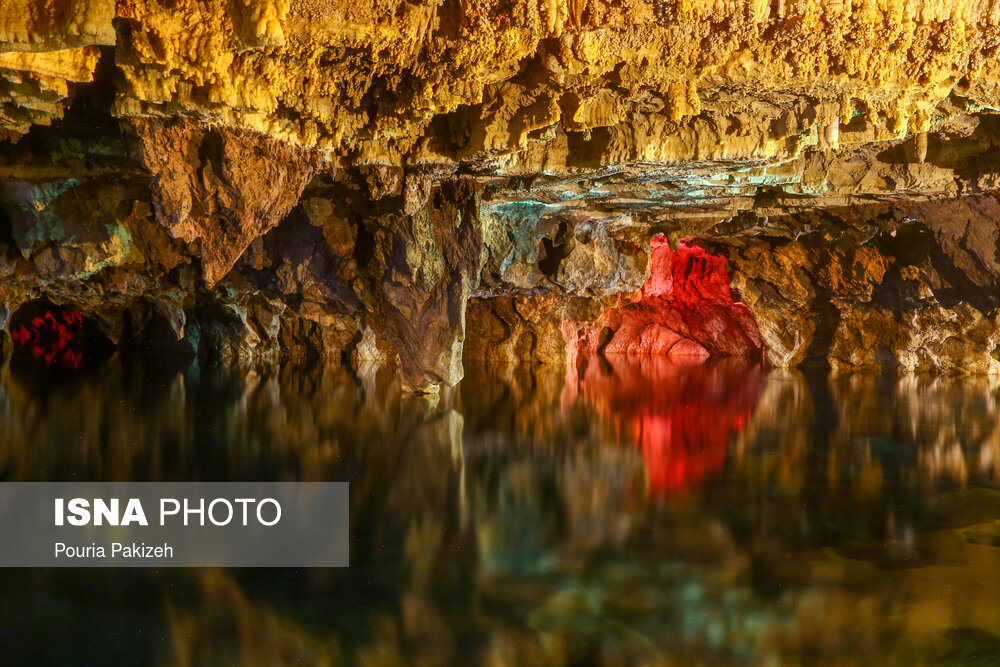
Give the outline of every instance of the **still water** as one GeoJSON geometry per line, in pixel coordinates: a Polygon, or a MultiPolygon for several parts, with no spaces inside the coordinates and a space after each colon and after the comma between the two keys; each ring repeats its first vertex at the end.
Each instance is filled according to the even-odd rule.
{"type": "Polygon", "coordinates": [[[352,526],[351,568],[320,570],[0,570],[0,664],[325,665],[887,665],[1000,664],[1000,379],[861,376],[809,376],[729,362],[682,366],[667,361],[623,362],[592,360],[580,371],[545,367],[498,370],[470,366],[461,386],[434,399],[403,397],[389,371],[357,377],[340,368],[262,372],[164,370],[113,359],[96,372],[70,379],[0,369],[0,480],[350,481],[352,526]]]}

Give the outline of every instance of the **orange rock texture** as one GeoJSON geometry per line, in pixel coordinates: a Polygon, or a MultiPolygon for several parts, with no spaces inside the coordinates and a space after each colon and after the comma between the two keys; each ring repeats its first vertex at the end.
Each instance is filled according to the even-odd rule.
{"type": "Polygon", "coordinates": [[[579,346],[594,351],[665,351],[669,345],[636,342],[663,311],[643,310],[643,285],[656,273],[651,238],[663,236],[669,251],[704,253],[706,265],[721,266],[732,284],[699,303],[683,302],[689,314],[717,307],[743,313],[713,333],[670,325],[691,352],[720,355],[754,350],[775,366],[821,363],[834,368],[1000,373],[996,294],[1000,281],[995,248],[1000,132],[1000,3],[993,0],[655,0],[514,0],[475,2],[460,0],[118,0],[0,1],[0,328],[22,307],[59,306],[82,312],[115,344],[179,345],[190,354],[247,362],[316,359],[329,363],[399,363],[406,387],[428,392],[461,380],[463,355],[499,361],[565,362],[579,346]]]}

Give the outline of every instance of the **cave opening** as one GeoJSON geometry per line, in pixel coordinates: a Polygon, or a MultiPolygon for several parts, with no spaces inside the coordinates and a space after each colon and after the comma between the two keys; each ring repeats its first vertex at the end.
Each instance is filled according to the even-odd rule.
{"type": "Polygon", "coordinates": [[[36,300],[23,305],[12,314],[9,325],[9,330],[13,343],[11,366],[15,373],[58,373],[75,374],[95,367],[108,358],[114,351],[114,346],[93,319],[72,308],[54,304],[46,300],[36,300]]]}
{"type": "Polygon", "coordinates": [[[17,143],[17,148],[25,153],[35,155],[65,151],[66,147],[56,148],[68,140],[77,142],[82,135],[93,145],[100,145],[104,148],[100,153],[110,152],[114,147],[114,152],[124,155],[131,155],[131,151],[122,145],[127,133],[112,112],[119,74],[115,61],[115,48],[106,46],[100,48],[100,53],[90,81],[67,81],[68,103],[64,115],[55,118],[49,124],[34,124],[17,143]]]}

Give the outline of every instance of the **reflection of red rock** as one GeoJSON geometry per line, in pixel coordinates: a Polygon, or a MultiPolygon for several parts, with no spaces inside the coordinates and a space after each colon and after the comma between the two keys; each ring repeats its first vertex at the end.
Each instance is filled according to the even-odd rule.
{"type": "Polygon", "coordinates": [[[609,355],[626,354],[660,355],[676,357],[740,356],[760,360],[763,352],[763,343],[753,315],[744,304],[732,301],[729,276],[725,268],[725,258],[710,255],[702,248],[681,243],[676,251],[671,251],[665,237],[652,238],[651,275],[634,301],[606,311],[596,323],[582,329],[570,327],[566,334],[570,348],[609,355]]]}
{"type": "Polygon", "coordinates": [[[83,319],[80,313],[69,310],[58,310],[54,313],[48,309],[43,316],[33,317],[30,322],[22,325],[12,332],[12,338],[19,346],[30,347],[33,356],[49,365],[60,365],[74,370],[80,367],[83,357],[82,352],[73,349],[74,337],[82,339],[83,327],[83,319]]]}
{"type": "Polygon", "coordinates": [[[761,366],[737,360],[723,360],[705,363],[679,362],[661,358],[625,359],[619,357],[608,362],[597,358],[588,359],[580,377],[570,377],[571,393],[594,407],[618,439],[640,446],[647,469],[651,494],[661,495],[698,483],[723,467],[731,438],[746,426],[758,402],[761,383],[761,366]]]}

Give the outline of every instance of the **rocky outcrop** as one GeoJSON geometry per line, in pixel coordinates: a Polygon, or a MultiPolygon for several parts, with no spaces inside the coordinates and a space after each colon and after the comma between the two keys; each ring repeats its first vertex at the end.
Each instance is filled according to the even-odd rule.
{"type": "Polygon", "coordinates": [[[391,343],[398,354],[406,388],[421,391],[434,391],[443,383],[453,385],[463,378],[462,356],[465,333],[466,304],[472,291],[477,288],[483,253],[482,232],[474,183],[469,180],[454,180],[437,188],[423,205],[411,214],[371,220],[365,223],[365,247],[360,248],[361,298],[367,307],[372,327],[391,343]]]}
{"type": "Polygon", "coordinates": [[[478,342],[467,352],[469,357],[498,361],[529,359],[547,362],[576,361],[580,355],[610,357],[623,355],[705,359],[711,356],[732,356],[759,360],[764,352],[762,340],[753,316],[744,304],[733,302],[724,257],[710,255],[702,248],[683,245],[672,251],[665,237],[656,237],[651,240],[649,276],[639,291],[602,298],[571,298],[548,295],[532,297],[502,297],[478,300],[470,309],[470,338],[478,342]]]}
{"type": "Polygon", "coordinates": [[[604,311],[596,322],[570,333],[570,346],[580,352],[599,353],[603,355],[645,355],[704,359],[710,356],[735,356],[759,360],[764,349],[752,313],[742,304],[733,302],[724,258],[710,255],[700,248],[683,245],[672,251],[663,236],[652,239],[650,276],[636,299],[604,311]]]}
{"type": "Polygon", "coordinates": [[[759,323],[772,365],[793,366],[805,362],[828,363],[834,370],[867,369],[929,370],[996,374],[1000,356],[996,309],[1000,270],[996,258],[997,236],[993,222],[1000,213],[1000,204],[995,197],[965,197],[954,199],[904,202],[792,213],[768,220],[767,234],[716,239],[707,244],[726,253],[733,268],[734,284],[759,323]]]}
{"type": "Polygon", "coordinates": [[[234,133],[228,130],[206,129],[192,122],[164,123],[136,121],[143,164],[154,175],[151,186],[157,219],[173,237],[190,243],[199,242],[203,274],[209,287],[225,275],[254,240],[277,225],[293,207],[318,166],[318,156],[259,135],[234,133]]]}

